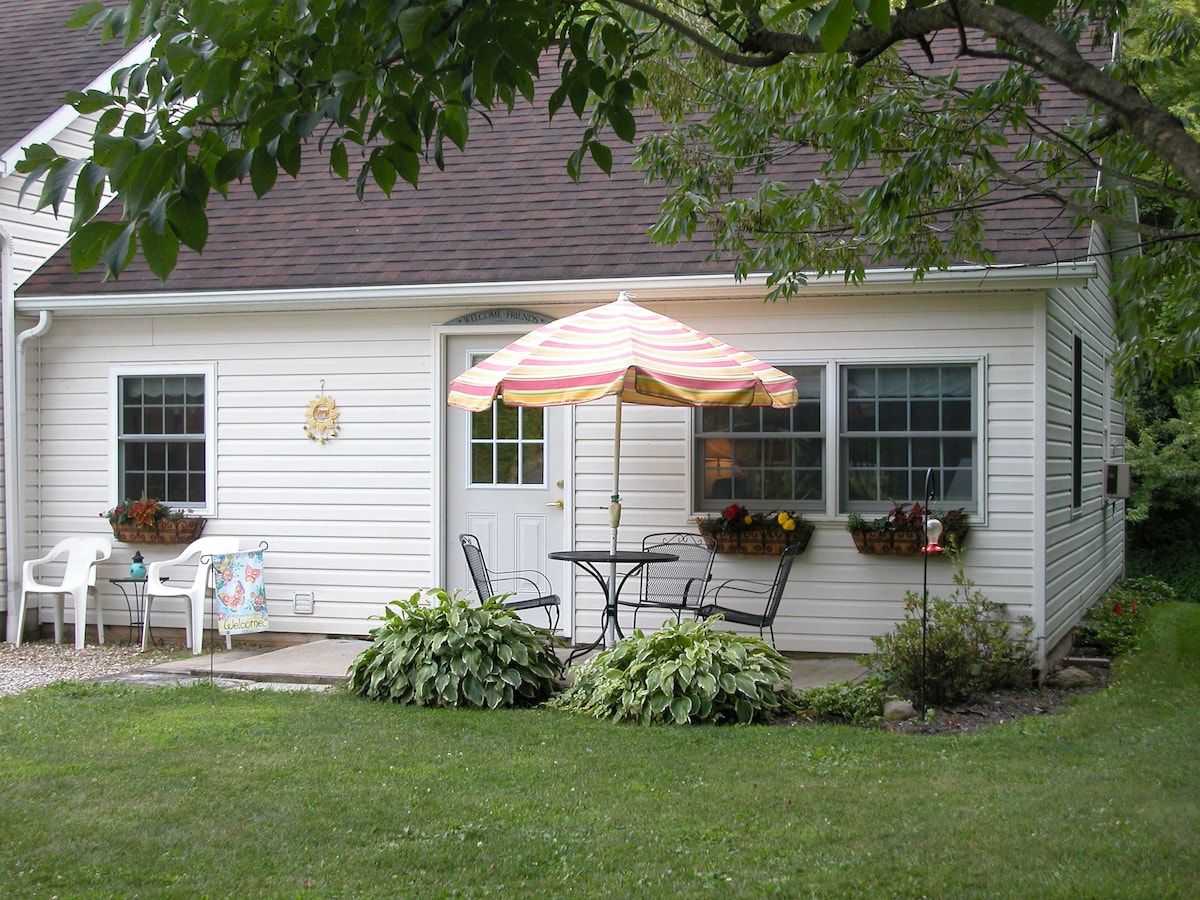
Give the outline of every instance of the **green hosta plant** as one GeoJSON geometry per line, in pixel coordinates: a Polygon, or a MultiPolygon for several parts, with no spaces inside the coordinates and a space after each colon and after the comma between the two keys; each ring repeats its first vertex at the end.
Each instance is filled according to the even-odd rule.
{"type": "Polygon", "coordinates": [[[712,724],[747,723],[767,720],[791,705],[794,696],[788,664],[782,656],[763,640],[713,629],[711,620],[675,622],[647,635],[640,629],[579,667],[570,686],[550,702],[552,707],[602,718],[641,723],[712,724]]]}
{"type": "Polygon", "coordinates": [[[539,705],[552,695],[562,674],[562,664],[553,651],[551,633],[525,623],[493,597],[479,606],[440,590],[430,590],[390,603],[381,617],[383,624],[371,632],[373,643],[354,660],[348,672],[350,690],[371,699],[424,706],[523,707],[539,705]]]}

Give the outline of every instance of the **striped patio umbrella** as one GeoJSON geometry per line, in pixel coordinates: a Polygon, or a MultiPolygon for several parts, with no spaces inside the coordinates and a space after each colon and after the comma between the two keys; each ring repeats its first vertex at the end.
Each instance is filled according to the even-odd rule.
{"type": "Polygon", "coordinates": [[[609,396],[616,397],[613,488],[610,505],[613,550],[617,550],[617,532],[620,520],[620,456],[622,403],[668,406],[792,407],[798,400],[795,378],[717,339],[634,303],[625,291],[613,302],[542,325],[467,370],[451,382],[447,404],[473,412],[487,410],[498,396],[506,405],[536,407],[579,404],[609,396]]]}
{"type": "MultiPolygon", "coordinates": [[[[498,396],[506,405],[536,407],[579,404],[609,396],[616,397],[613,488],[609,508],[612,552],[616,553],[621,512],[620,493],[621,424],[623,402],[662,406],[791,407],[799,401],[794,378],[746,353],[677,321],[634,304],[627,293],[622,291],[614,302],[542,325],[468,369],[451,382],[447,404],[473,412],[487,411],[498,396]]],[[[610,593],[616,583],[616,566],[613,562],[609,577],[610,593]]],[[[610,620],[608,640],[611,645],[615,623],[610,620]]]]}

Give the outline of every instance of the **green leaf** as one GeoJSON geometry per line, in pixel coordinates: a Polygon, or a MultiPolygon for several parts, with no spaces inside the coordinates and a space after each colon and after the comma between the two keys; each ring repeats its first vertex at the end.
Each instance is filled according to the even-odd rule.
{"type": "Polygon", "coordinates": [[[295,133],[285,132],[279,136],[276,152],[276,158],[281,169],[293,178],[297,177],[300,171],[302,154],[301,141],[295,133]]]}
{"type": "Polygon", "coordinates": [[[179,251],[179,239],[168,229],[159,234],[147,221],[138,232],[143,254],[150,269],[160,280],[165,281],[176,265],[179,251]]]}
{"type": "Polygon", "coordinates": [[[568,158],[566,168],[568,175],[572,181],[576,182],[580,181],[583,149],[584,148],[580,147],[573,151],[568,158]]]}
{"type": "Polygon", "coordinates": [[[612,151],[608,146],[597,140],[594,140],[588,143],[588,149],[594,161],[599,169],[606,174],[611,174],[613,161],[613,156],[612,151]]]}
{"type": "Polygon", "coordinates": [[[71,92],[67,94],[66,101],[78,112],[85,115],[89,115],[112,106],[119,106],[120,102],[117,98],[107,92],[94,89],[82,92],[71,92]]]}
{"type": "Polygon", "coordinates": [[[670,703],[670,708],[673,719],[678,724],[687,724],[691,711],[691,702],[689,698],[685,697],[677,697],[670,703]]]}
{"type": "Polygon", "coordinates": [[[104,4],[96,0],[91,0],[91,2],[87,2],[76,8],[67,20],[67,26],[73,28],[79,28],[90,24],[93,18],[105,12],[104,4]]]}
{"type": "Polygon", "coordinates": [[[424,6],[410,6],[397,17],[396,24],[406,48],[410,51],[420,49],[424,42],[425,32],[425,26],[432,13],[431,8],[424,6]]]}
{"type": "MultiPolygon", "coordinates": [[[[852,0],[832,0],[824,9],[823,23],[819,26],[819,40],[827,52],[832,53],[836,52],[845,41],[853,25],[855,11],[852,0]]],[[[821,17],[821,12],[812,18],[814,22],[821,17]]],[[[813,26],[810,22],[810,33],[813,26]]]]}
{"type": "Polygon", "coordinates": [[[460,150],[465,148],[469,131],[467,108],[460,104],[450,104],[439,113],[439,125],[442,133],[452,141],[460,150]]]}
{"type": "Polygon", "coordinates": [[[371,176],[385,195],[390,196],[396,181],[396,172],[395,167],[389,159],[381,152],[373,152],[368,165],[371,176]]]}
{"type": "Polygon", "coordinates": [[[867,16],[873,26],[883,31],[890,31],[891,27],[891,7],[890,0],[869,0],[869,4],[867,10],[867,16]]]}
{"type": "Polygon", "coordinates": [[[75,232],[70,241],[70,256],[72,268],[75,272],[82,272],[94,268],[100,260],[106,248],[123,230],[123,224],[106,221],[93,221],[84,225],[75,232]]]}
{"type": "Polygon", "coordinates": [[[198,252],[202,250],[206,244],[208,235],[208,220],[204,206],[200,202],[177,194],[168,201],[166,212],[167,219],[179,240],[188,247],[198,252]]]}
{"type": "Polygon", "coordinates": [[[275,185],[278,171],[275,158],[264,148],[260,146],[254,150],[251,156],[250,173],[251,185],[257,197],[264,197],[275,185]]]}
{"type": "Polygon", "coordinates": [[[103,256],[106,270],[112,277],[117,277],[126,268],[136,252],[136,243],[134,239],[135,224],[131,222],[124,225],[104,250],[103,256]]]}
{"type": "Polygon", "coordinates": [[[631,142],[635,139],[637,130],[636,119],[630,110],[624,106],[610,105],[605,110],[609,122],[618,138],[626,142],[631,142]]]}
{"type": "Polygon", "coordinates": [[[619,58],[625,55],[628,47],[625,30],[613,22],[608,22],[603,27],[601,33],[602,42],[606,53],[611,57],[619,58]]]}
{"type": "Polygon", "coordinates": [[[349,167],[348,154],[345,142],[339,138],[330,149],[330,166],[332,171],[346,181],[349,177],[349,167]]]}
{"type": "Polygon", "coordinates": [[[56,164],[50,171],[45,181],[39,203],[39,207],[51,206],[57,216],[62,201],[71,187],[79,170],[83,167],[86,161],[82,159],[65,160],[60,164],[56,164]]]}

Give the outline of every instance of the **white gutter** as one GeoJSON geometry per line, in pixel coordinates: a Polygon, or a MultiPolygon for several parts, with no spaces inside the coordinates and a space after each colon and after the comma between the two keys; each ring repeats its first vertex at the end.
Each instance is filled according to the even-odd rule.
{"type": "MultiPolygon", "coordinates": [[[[66,315],[266,311],[305,308],[440,308],[452,305],[479,306],[526,303],[576,305],[582,302],[609,302],[622,290],[636,291],[641,302],[687,299],[761,299],[766,291],[767,276],[759,273],[740,281],[729,275],[511,282],[484,282],[445,284],[185,292],[166,290],[119,294],[57,295],[17,298],[19,312],[49,310],[66,315]]],[[[1040,266],[964,267],[929,273],[921,280],[914,280],[910,269],[872,270],[861,284],[850,283],[841,277],[812,277],[796,292],[794,300],[816,297],[1010,290],[1081,286],[1099,273],[1095,261],[1040,266]]]]}
{"type": "MultiPolygon", "coordinates": [[[[82,116],[70,106],[62,105],[52,114],[0,155],[0,177],[4,177],[14,171],[16,163],[22,158],[26,147],[38,143],[50,143],[82,116]]],[[[85,90],[110,90],[113,75],[120,69],[143,62],[149,58],[154,38],[146,38],[135,46],[86,86],[85,90]]]]}

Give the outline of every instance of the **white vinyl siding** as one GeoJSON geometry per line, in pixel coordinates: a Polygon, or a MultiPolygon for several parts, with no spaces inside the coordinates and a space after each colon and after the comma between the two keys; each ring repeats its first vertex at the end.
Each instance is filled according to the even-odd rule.
{"type": "MultiPolygon", "coordinates": [[[[1033,577],[1034,435],[1035,334],[1040,295],[1034,292],[984,292],[967,296],[908,295],[903,297],[798,298],[765,306],[695,302],[655,304],[655,308],[776,365],[826,365],[828,397],[836,394],[837,365],[971,360],[977,367],[984,407],[978,440],[986,479],[967,545],[966,572],[990,598],[1011,605],[1014,615],[1032,614],[1033,577]]],[[[826,509],[804,514],[818,529],[795,569],[775,628],[780,649],[803,652],[856,653],[871,651],[870,636],[884,634],[901,615],[906,590],[921,590],[921,561],[858,555],[836,506],[836,441],[828,442],[826,509]]],[[[623,416],[621,544],[633,545],[650,531],[694,529],[697,511],[690,502],[694,463],[688,458],[691,411],[626,405],[623,416]]],[[[606,496],[611,487],[612,406],[608,401],[576,407],[576,542],[581,546],[604,546],[608,541],[606,496]]],[[[714,566],[714,581],[735,577],[768,578],[774,561],[721,555],[714,566]]],[[[578,576],[574,583],[579,626],[594,629],[599,621],[600,598],[594,584],[578,576]]],[[[929,567],[929,589],[944,596],[952,590],[953,566],[941,559],[929,567]]]]}
{"type": "Polygon", "coordinates": [[[1104,496],[1103,465],[1111,450],[1113,436],[1123,433],[1123,409],[1111,392],[1111,376],[1108,362],[1115,350],[1113,330],[1115,311],[1106,294],[1111,275],[1107,257],[1100,253],[1101,275],[1088,287],[1052,291],[1047,309],[1046,340],[1045,544],[1043,620],[1034,623],[1050,652],[1086,610],[1123,573],[1124,501],[1107,501],[1104,496]],[[1074,504],[1073,381],[1074,339],[1081,338],[1082,354],[1080,503],[1074,504]]]}
{"type": "MultiPolygon", "coordinates": [[[[133,358],[143,368],[189,360],[212,360],[216,368],[214,485],[218,515],[208,521],[204,535],[237,535],[248,548],[267,541],[266,573],[272,630],[364,635],[387,602],[437,584],[429,571],[434,518],[431,493],[430,373],[427,313],[375,312],[350,314],[229,315],[86,318],[60,317],[31,354],[31,383],[53,384],[52,394],[30,396],[29,459],[41,462],[30,473],[28,547],[48,546],[65,534],[105,530],[102,513],[116,488],[110,484],[109,369],[133,358]],[[340,437],[323,445],[308,439],[303,427],[308,403],[323,389],[342,409],[340,437]],[[292,617],[293,592],[313,591],[316,614],[292,617]]],[[[101,566],[100,584],[126,570],[134,547],[117,544],[112,559],[101,566]]],[[[148,560],[170,556],[178,547],[139,547],[148,560]]],[[[113,622],[123,622],[123,605],[105,590],[113,622]]],[[[160,620],[156,604],[156,620],[171,626],[170,605],[160,620]]]]}
{"type": "MultiPolygon", "coordinates": [[[[273,632],[365,635],[389,601],[426,587],[467,588],[442,582],[441,518],[442,396],[435,391],[435,328],[472,308],[445,308],[120,316],[58,315],[49,333],[31,345],[27,429],[29,549],[47,546],[66,534],[101,530],[111,494],[108,373],[114,366],[211,363],[216,373],[214,491],[217,512],[204,533],[237,535],[249,546],[268,542],[266,579],[273,632]],[[308,439],[303,428],[308,403],[321,392],[335,400],[341,413],[339,437],[323,445],[308,439]],[[314,592],[315,615],[292,615],[294,592],[314,592]]],[[[964,294],[907,292],[901,295],[807,296],[767,305],[758,300],[666,301],[648,305],[773,363],[821,367],[827,399],[836,395],[839,366],[971,361],[977,376],[979,497],[964,558],[967,576],[990,598],[1041,620],[1044,575],[1061,586],[1096,564],[1093,556],[1074,561],[1069,540],[1046,555],[1037,515],[1046,504],[1057,528],[1070,527],[1069,475],[1045,449],[1058,434],[1059,403],[1045,431],[1036,420],[1064,378],[1039,370],[1041,348],[1057,342],[1058,324],[1047,325],[1045,293],[1033,289],[964,294]],[[1047,470],[1053,499],[1047,500],[1038,475],[1047,470]]],[[[775,629],[781,650],[820,653],[867,653],[903,614],[904,593],[922,589],[922,561],[858,555],[837,507],[836,441],[826,440],[825,506],[805,513],[818,529],[795,569],[775,629]]],[[[650,531],[695,530],[692,409],[625,405],[622,431],[620,544],[634,547],[650,531]]],[[[615,404],[604,400],[572,408],[571,466],[563,492],[574,521],[570,544],[581,549],[608,546],[615,404]]],[[[576,640],[595,638],[602,599],[592,579],[574,572],[558,592],[574,599],[576,640]]],[[[1100,512],[1099,419],[1085,448],[1084,512],[1100,512]]],[[[774,561],[721,555],[713,579],[771,576],[774,561]]],[[[939,558],[928,566],[929,591],[945,597],[953,589],[951,561],[939,558]]],[[[123,571],[134,548],[120,545],[101,571],[101,584],[123,571]]],[[[1099,402],[1103,354],[1100,344],[1089,356],[1091,396],[1099,402]]],[[[530,304],[528,310],[558,317],[594,304],[530,304]]],[[[123,604],[106,591],[112,622],[122,622],[123,604]]],[[[1119,530],[1117,517],[1108,517],[1104,529],[1119,530]]],[[[149,548],[151,560],[171,548],[149,548]]]]}

